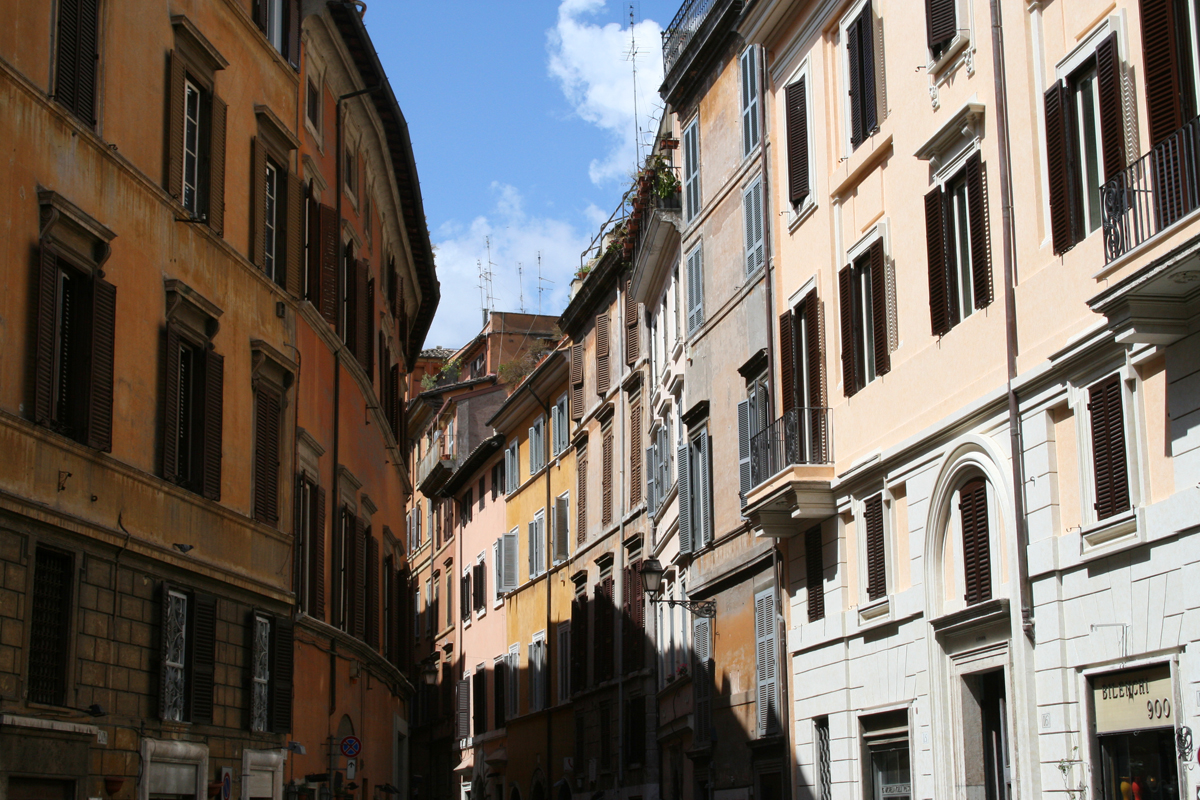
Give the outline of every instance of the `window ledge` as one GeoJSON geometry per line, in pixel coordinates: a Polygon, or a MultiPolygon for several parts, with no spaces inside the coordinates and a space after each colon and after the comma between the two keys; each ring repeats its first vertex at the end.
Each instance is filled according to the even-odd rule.
{"type": "Polygon", "coordinates": [[[858,608],[858,628],[861,629],[889,622],[892,616],[891,595],[886,595],[858,608]]]}
{"type": "Polygon", "coordinates": [[[948,46],[945,52],[938,58],[931,61],[927,64],[926,70],[929,75],[936,77],[950,64],[954,61],[956,57],[970,42],[970,34],[960,29],[948,46]]]}
{"type": "Polygon", "coordinates": [[[788,234],[794,233],[799,226],[814,213],[818,205],[814,198],[815,192],[810,191],[809,195],[801,206],[799,210],[789,210],[788,234]]]}
{"type": "Polygon", "coordinates": [[[893,133],[883,134],[877,131],[865,140],[862,145],[843,162],[843,167],[837,171],[842,172],[842,178],[830,191],[831,198],[837,200],[846,194],[859,183],[869,170],[873,168],[892,149],[893,133]]]}
{"type": "Polygon", "coordinates": [[[1085,527],[1080,531],[1080,560],[1085,561],[1108,556],[1112,554],[1143,543],[1145,526],[1141,524],[1142,510],[1138,508],[1132,508],[1126,511],[1085,527]]]}

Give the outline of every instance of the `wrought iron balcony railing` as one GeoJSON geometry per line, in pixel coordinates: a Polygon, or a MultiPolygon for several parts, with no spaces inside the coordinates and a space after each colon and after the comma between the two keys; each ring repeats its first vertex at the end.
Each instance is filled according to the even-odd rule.
{"type": "Polygon", "coordinates": [[[664,74],[668,74],[685,50],[695,34],[700,28],[709,12],[719,0],[686,0],[667,29],[662,34],[663,44],[664,74]]]}
{"type": "Polygon", "coordinates": [[[1200,117],[1193,119],[1101,187],[1102,217],[1106,263],[1110,263],[1144,242],[1152,238],[1200,206],[1200,117]]]}
{"type": "Polygon", "coordinates": [[[756,487],[788,466],[829,463],[829,409],[822,407],[792,408],[750,440],[751,488],[756,487]]]}

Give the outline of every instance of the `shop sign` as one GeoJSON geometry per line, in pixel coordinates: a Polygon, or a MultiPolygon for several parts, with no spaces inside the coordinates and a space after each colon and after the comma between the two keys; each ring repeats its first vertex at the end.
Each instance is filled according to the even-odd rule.
{"type": "Polygon", "coordinates": [[[1169,664],[1152,667],[1094,676],[1092,680],[1096,728],[1098,734],[1168,726],[1174,726],[1174,695],[1169,664]]]}

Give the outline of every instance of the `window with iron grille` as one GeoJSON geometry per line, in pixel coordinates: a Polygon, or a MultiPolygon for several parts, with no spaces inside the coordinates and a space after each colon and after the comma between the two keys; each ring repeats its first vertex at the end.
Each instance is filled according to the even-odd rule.
{"type": "Polygon", "coordinates": [[[28,697],[31,702],[62,706],[66,701],[66,680],[70,633],[73,557],[41,546],[36,549],[29,651],[29,672],[28,697]]]}

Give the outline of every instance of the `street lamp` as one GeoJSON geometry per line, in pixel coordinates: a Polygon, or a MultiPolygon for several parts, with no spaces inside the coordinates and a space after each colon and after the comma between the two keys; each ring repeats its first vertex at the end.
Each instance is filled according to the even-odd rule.
{"type": "Polygon", "coordinates": [[[422,661],[421,668],[421,674],[425,684],[431,686],[436,684],[438,675],[438,668],[436,658],[431,656],[422,661]]]}
{"type": "Polygon", "coordinates": [[[641,570],[643,585],[651,603],[665,603],[672,607],[679,605],[697,617],[712,618],[716,616],[716,600],[699,601],[665,598],[660,597],[662,585],[663,569],[658,559],[651,557],[643,562],[641,570]]]}

